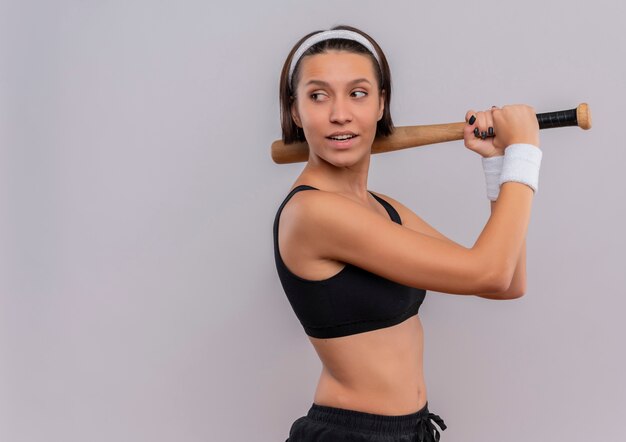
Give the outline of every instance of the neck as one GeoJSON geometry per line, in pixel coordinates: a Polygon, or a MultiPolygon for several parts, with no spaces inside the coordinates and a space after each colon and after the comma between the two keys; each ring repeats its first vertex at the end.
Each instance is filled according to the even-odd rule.
{"type": "Polygon", "coordinates": [[[370,160],[370,155],[369,153],[360,160],[355,163],[345,164],[332,164],[314,154],[310,154],[308,162],[300,175],[301,181],[305,182],[316,183],[323,190],[354,197],[364,202],[368,200],[367,184],[370,160]]]}

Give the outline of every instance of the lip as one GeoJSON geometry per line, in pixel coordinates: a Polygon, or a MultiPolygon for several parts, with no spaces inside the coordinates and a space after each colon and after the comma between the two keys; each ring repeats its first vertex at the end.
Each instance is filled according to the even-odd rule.
{"type": "Polygon", "coordinates": [[[337,131],[327,136],[330,137],[342,135],[348,135],[354,136],[358,135],[350,131],[337,131]]]}
{"type": "Polygon", "coordinates": [[[358,135],[356,135],[351,138],[346,140],[341,141],[330,139],[332,138],[327,138],[331,146],[338,149],[347,149],[351,147],[356,141],[358,139],[358,135]]]}

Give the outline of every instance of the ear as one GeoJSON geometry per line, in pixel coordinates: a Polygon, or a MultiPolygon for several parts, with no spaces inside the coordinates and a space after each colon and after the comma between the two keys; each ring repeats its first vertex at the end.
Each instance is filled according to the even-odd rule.
{"type": "Polygon", "coordinates": [[[292,118],[295,123],[298,127],[302,128],[302,126],[299,114],[297,108],[297,103],[294,97],[293,96],[289,98],[291,98],[291,102],[290,109],[292,118]]]}
{"type": "Polygon", "coordinates": [[[385,89],[382,89],[380,94],[379,101],[379,111],[378,120],[379,122],[382,118],[384,114],[384,110],[385,106],[384,105],[385,101],[386,93],[385,89]]]}

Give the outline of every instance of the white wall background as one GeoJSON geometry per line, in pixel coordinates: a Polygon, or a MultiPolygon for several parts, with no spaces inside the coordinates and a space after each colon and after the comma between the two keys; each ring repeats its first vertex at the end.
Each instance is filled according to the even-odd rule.
{"type": "MultiPolygon", "coordinates": [[[[541,112],[574,108],[579,102],[589,102],[595,119],[592,131],[569,128],[542,131],[543,167],[528,234],[528,292],[520,301],[501,302],[430,292],[420,313],[426,333],[425,366],[430,408],[446,420],[445,442],[625,440],[625,298],[626,196],[623,173],[626,156],[622,105],[626,96],[626,8],[623,2],[523,1],[388,2],[366,1],[265,2],[1,0],[0,17],[0,441],[284,441],[293,420],[304,414],[310,405],[321,366],[284,296],[274,265],[271,228],[275,212],[303,165],[274,165],[269,154],[270,142],[280,137],[277,77],[290,48],[305,33],[339,24],[356,25],[372,35],[386,51],[393,72],[392,113],[396,126],[462,121],[467,109],[526,102],[541,112]]],[[[373,156],[369,187],[396,197],[445,234],[469,247],[476,239],[490,214],[479,157],[457,142],[373,156]]]]}

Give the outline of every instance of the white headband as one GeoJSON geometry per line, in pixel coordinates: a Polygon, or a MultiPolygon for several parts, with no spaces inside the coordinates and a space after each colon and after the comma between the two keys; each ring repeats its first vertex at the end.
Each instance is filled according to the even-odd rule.
{"type": "Polygon", "coordinates": [[[291,84],[293,72],[298,61],[307,50],[312,46],[322,41],[330,39],[344,39],[356,41],[362,45],[370,51],[377,61],[379,66],[381,65],[379,57],[374,47],[368,39],[356,32],[348,30],[327,30],[313,35],[304,41],[293,55],[290,66],[288,79],[290,84],[291,84]]]}

